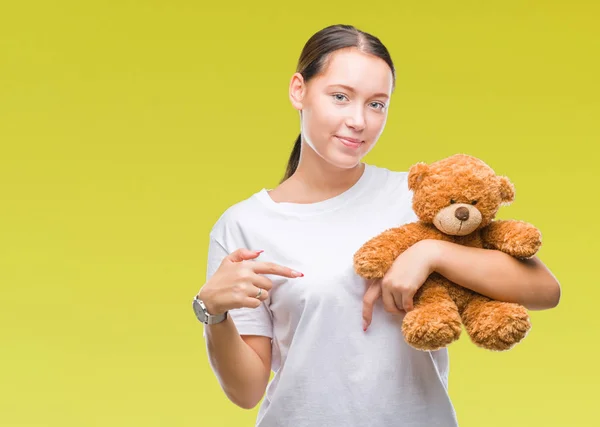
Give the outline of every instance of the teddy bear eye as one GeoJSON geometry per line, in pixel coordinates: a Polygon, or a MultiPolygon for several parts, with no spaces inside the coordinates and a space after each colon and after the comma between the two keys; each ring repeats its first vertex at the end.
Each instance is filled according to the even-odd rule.
{"type": "Polygon", "coordinates": [[[450,202],[450,204],[454,204],[457,202],[453,199],[451,199],[450,202]]]}
{"type": "Polygon", "coordinates": [[[476,205],[478,201],[476,200],[475,200],[471,202],[472,205],[476,205]]]}

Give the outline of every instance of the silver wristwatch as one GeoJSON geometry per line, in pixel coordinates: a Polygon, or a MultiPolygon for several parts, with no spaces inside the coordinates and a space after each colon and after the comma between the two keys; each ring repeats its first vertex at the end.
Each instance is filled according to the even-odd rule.
{"type": "Polygon", "coordinates": [[[197,294],[193,301],[193,309],[195,314],[199,321],[207,325],[211,325],[220,323],[227,319],[227,311],[221,314],[215,315],[209,314],[202,300],[199,299],[197,294]]]}

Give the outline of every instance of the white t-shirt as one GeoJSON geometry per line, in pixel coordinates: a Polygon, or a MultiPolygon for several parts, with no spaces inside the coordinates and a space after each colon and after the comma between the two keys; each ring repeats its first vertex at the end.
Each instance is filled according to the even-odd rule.
{"type": "Polygon", "coordinates": [[[386,229],[417,220],[412,208],[412,193],[407,186],[407,172],[397,172],[365,163],[365,171],[355,185],[338,196],[313,204],[275,203],[265,188],[227,209],[211,229],[207,273],[207,279],[216,271],[225,255],[241,247],[265,250],[256,260],[274,262],[304,273],[304,277],[292,279],[267,274],[274,284],[268,299],[257,309],[246,308],[229,311],[240,335],[260,335],[272,338],[272,370],[274,374],[259,409],[256,427],[363,427],[368,426],[457,427],[456,414],[449,398],[447,386],[449,365],[447,349],[429,352],[418,351],[407,345],[401,331],[402,316],[386,313],[380,298],[375,305],[372,322],[366,333],[362,328],[362,307],[367,282],[353,271],[353,254],[368,240],[386,229]]]}

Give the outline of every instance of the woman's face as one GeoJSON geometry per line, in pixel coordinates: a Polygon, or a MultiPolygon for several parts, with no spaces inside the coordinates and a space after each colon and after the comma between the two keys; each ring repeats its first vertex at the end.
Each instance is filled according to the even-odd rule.
{"type": "Polygon", "coordinates": [[[380,58],[361,52],[354,47],[333,52],[325,69],[306,84],[299,73],[293,75],[290,87],[290,98],[294,107],[301,111],[301,132],[306,142],[317,154],[330,163],[342,168],[353,168],[375,145],[385,126],[393,83],[392,71],[386,62],[380,58]]]}

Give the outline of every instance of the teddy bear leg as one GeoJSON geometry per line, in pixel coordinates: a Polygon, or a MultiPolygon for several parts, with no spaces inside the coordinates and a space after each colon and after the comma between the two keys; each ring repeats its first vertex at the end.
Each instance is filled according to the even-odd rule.
{"type": "Polygon", "coordinates": [[[526,336],[531,327],[530,321],[527,310],[522,305],[492,300],[479,294],[475,294],[462,313],[462,321],[472,342],[478,346],[492,351],[502,351],[510,349],[526,336]]]}
{"type": "Polygon", "coordinates": [[[444,278],[430,276],[415,295],[414,309],[405,314],[402,325],[403,334],[407,343],[414,348],[425,351],[436,350],[446,346],[459,338],[462,329],[460,316],[456,305],[452,299],[443,283],[444,278]]]}

